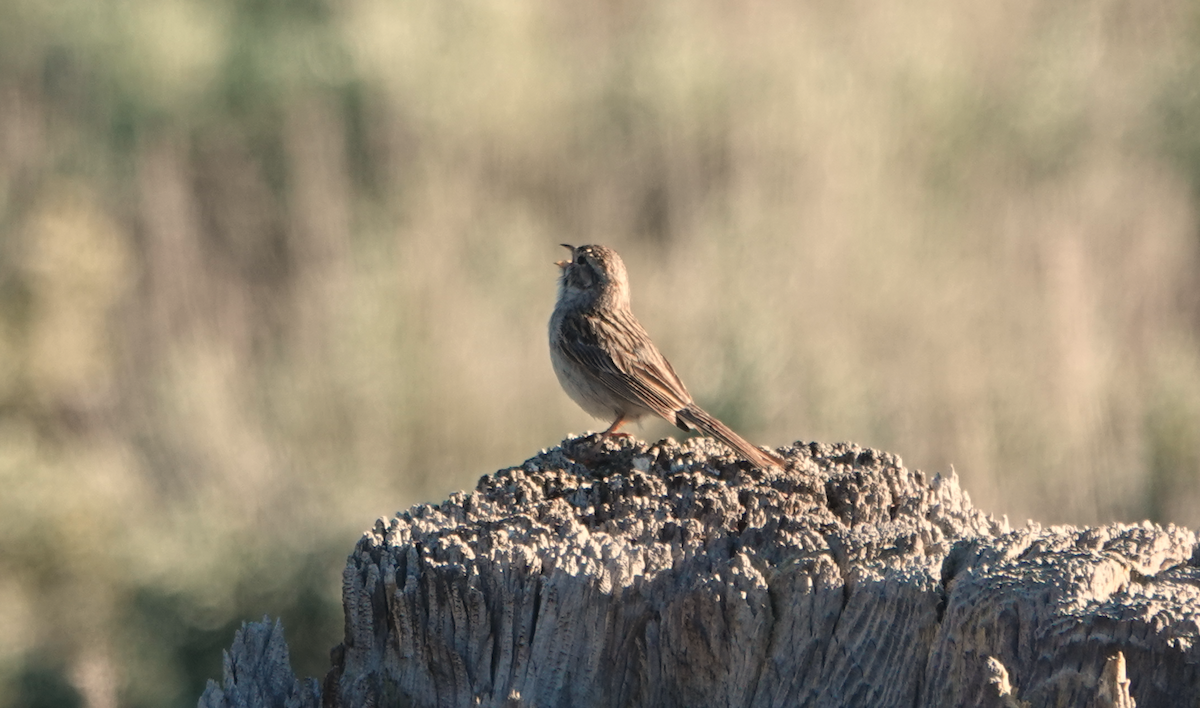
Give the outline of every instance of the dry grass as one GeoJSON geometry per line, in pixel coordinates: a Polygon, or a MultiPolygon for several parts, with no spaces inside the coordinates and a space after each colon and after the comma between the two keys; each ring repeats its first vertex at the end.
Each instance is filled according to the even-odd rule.
{"type": "MultiPolygon", "coordinates": [[[[574,431],[597,427],[561,393],[548,365],[545,337],[561,243],[604,242],[623,253],[633,278],[635,309],[702,403],[754,441],[848,440],[900,453],[911,467],[957,472],[982,509],[1045,522],[1161,521],[1200,525],[1200,296],[1197,207],[1200,190],[1200,16],[1190,2],[963,3],[928,0],[901,8],[795,3],[520,4],[368,0],[290,5],[137,0],[124,3],[14,3],[0,8],[0,553],[0,704],[191,705],[237,621],[282,613],[311,673],[338,638],[337,571],[359,528],[418,501],[435,500],[574,431]]],[[[674,434],[652,422],[645,437],[674,434]]]]}

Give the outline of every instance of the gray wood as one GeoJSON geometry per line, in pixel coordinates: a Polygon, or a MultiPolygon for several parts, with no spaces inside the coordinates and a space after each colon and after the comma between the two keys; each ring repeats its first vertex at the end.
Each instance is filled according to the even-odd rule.
{"type": "Polygon", "coordinates": [[[222,684],[210,680],[199,702],[199,708],[318,708],[321,702],[317,682],[312,679],[298,681],[292,671],[282,625],[277,621],[273,624],[265,617],[261,623],[247,623],[236,633],[233,645],[224,655],[222,684]]]}
{"type": "Polygon", "coordinates": [[[1192,706],[1200,704],[1197,538],[1187,529],[1146,524],[1015,529],[974,509],[955,479],[906,470],[897,456],[849,445],[798,444],[787,450],[787,470],[756,472],[712,441],[693,439],[681,444],[575,440],[481,480],[475,492],[379,521],[358,543],[343,574],[346,634],[323,686],[331,706],[995,706],[1192,706]]]}

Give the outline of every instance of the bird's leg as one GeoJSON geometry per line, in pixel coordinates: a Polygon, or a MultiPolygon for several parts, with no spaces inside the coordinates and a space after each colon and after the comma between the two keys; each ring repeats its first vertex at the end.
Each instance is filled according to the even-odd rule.
{"type": "Polygon", "coordinates": [[[623,415],[619,415],[610,426],[600,435],[600,439],[603,440],[610,437],[629,437],[630,433],[618,432],[618,428],[626,421],[626,417],[623,415]]]}
{"type": "Polygon", "coordinates": [[[601,433],[592,435],[587,438],[590,442],[589,446],[592,450],[576,460],[586,465],[596,465],[599,461],[599,456],[602,452],[603,442],[610,437],[629,437],[629,433],[617,432],[618,428],[625,422],[626,418],[624,415],[619,415],[606,430],[601,433]]]}

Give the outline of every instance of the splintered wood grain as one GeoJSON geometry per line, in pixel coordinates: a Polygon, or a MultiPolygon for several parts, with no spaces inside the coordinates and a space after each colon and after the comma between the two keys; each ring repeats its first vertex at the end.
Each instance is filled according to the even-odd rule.
{"type": "Polygon", "coordinates": [[[764,473],[750,470],[704,440],[684,444],[613,442],[598,450],[579,440],[481,480],[477,490],[379,522],[361,541],[345,573],[350,624],[341,667],[335,667],[340,705],[359,705],[375,696],[402,697],[416,705],[667,706],[913,705],[926,678],[913,659],[929,656],[943,603],[941,563],[955,541],[994,533],[1000,525],[974,509],[953,481],[909,472],[895,456],[851,446],[799,445],[788,451],[788,469],[764,473]],[[385,604],[386,616],[362,608],[385,604]]]}
{"type": "MultiPolygon", "coordinates": [[[[849,445],[798,444],[786,450],[787,469],[762,472],[749,469],[717,444],[699,438],[683,443],[577,439],[480,480],[477,489],[376,522],[352,553],[342,578],[347,630],[323,686],[322,706],[754,707],[799,706],[995,706],[1007,708],[1199,706],[1200,555],[1194,533],[1154,525],[1016,529],[975,510],[955,479],[906,470],[897,456],[849,445]]],[[[266,663],[245,674],[244,682],[291,677],[266,663]]],[[[224,685],[227,695],[254,696],[235,677],[224,685]]]]}
{"type": "Polygon", "coordinates": [[[989,693],[979,659],[992,657],[1007,668],[1014,692],[1031,705],[1097,706],[1099,679],[1108,661],[1120,650],[1130,679],[1129,692],[1140,706],[1194,706],[1200,702],[1200,653],[1196,648],[1200,616],[1200,568],[1195,567],[1197,538],[1187,529],[1147,525],[1114,525],[1083,529],[1033,527],[960,545],[946,564],[947,609],[925,673],[930,679],[924,705],[949,706],[979,704],[989,693]]]}
{"type": "Polygon", "coordinates": [[[297,680],[291,668],[288,650],[281,622],[272,623],[265,616],[262,622],[244,624],[236,634],[232,647],[224,654],[222,683],[210,680],[198,703],[198,708],[318,708],[321,704],[320,693],[315,679],[297,680]]]}

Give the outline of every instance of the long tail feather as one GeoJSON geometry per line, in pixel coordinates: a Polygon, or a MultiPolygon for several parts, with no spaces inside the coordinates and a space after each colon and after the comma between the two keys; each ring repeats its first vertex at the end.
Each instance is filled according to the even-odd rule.
{"type": "Polygon", "coordinates": [[[762,469],[772,466],[783,466],[784,460],[776,454],[762,450],[751,444],[717,419],[693,404],[676,412],[677,419],[687,423],[709,436],[716,438],[737,452],[748,461],[762,469]]]}

